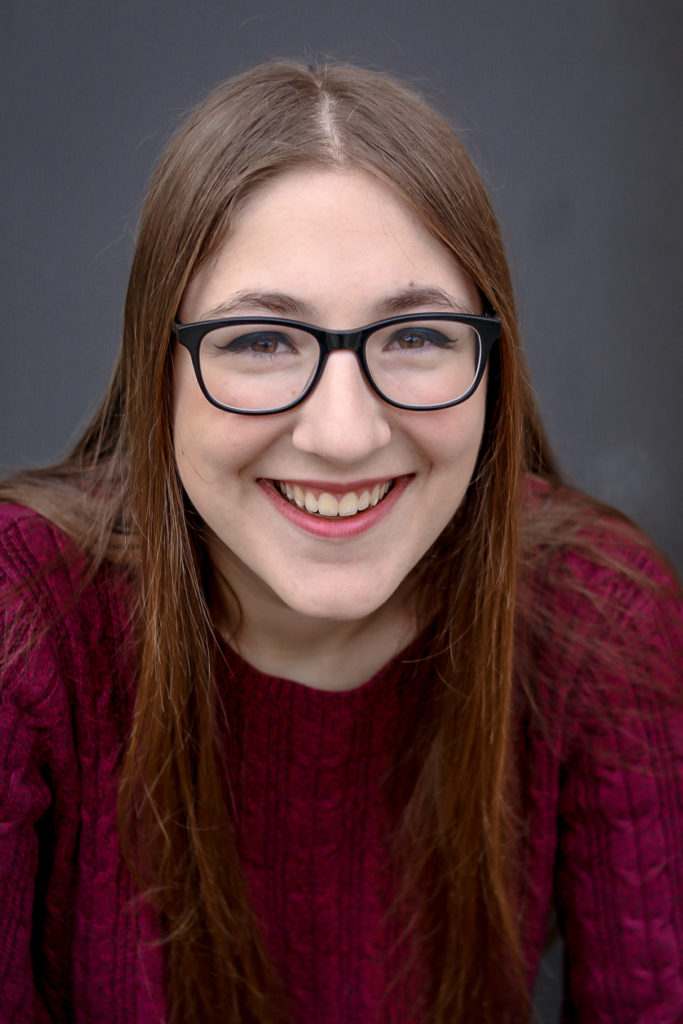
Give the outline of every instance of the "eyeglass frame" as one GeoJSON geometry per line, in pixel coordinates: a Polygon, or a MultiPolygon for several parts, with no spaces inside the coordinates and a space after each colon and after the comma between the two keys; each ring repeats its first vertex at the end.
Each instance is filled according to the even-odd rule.
{"type": "Polygon", "coordinates": [[[174,319],[172,335],[190,354],[197,381],[204,396],[215,408],[242,415],[271,415],[288,411],[302,403],[310,394],[322,376],[328,357],[332,352],[345,350],[353,352],[357,356],[364,378],[376,394],[390,406],[411,411],[435,411],[460,405],[473,395],[481,383],[492,347],[501,335],[502,323],[496,316],[447,313],[402,314],[374,322],[357,329],[342,331],[331,331],[296,320],[272,317],[247,317],[223,318],[186,324],[174,319]],[[264,410],[243,409],[221,403],[209,393],[203,379],[199,358],[200,345],[205,335],[221,326],[262,325],[288,327],[307,332],[317,340],[320,350],[316,371],[300,396],[286,405],[264,410]],[[479,340],[479,362],[473,383],[465,393],[454,400],[434,405],[411,405],[394,400],[385,395],[374,381],[365,357],[365,348],[368,338],[379,329],[401,323],[418,323],[424,321],[441,321],[462,323],[475,329],[479,340]]]}

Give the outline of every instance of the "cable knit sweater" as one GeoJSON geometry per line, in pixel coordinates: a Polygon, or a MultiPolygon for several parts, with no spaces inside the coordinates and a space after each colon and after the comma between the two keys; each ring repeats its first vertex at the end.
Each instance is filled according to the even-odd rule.
{"type": "MultiPolygon", "coordinates": [[[[134,889],[119,852],[116,819],[117,764],[130,721],[135,672],[125,642],[129,634],[127,590],[106,565],[81,593],[71,543],[45,520],[24,508],[0,507],[0,585],[4,593],[4,634],[14,651],[0,691],[0,1021],[147,1024],[164,1019],[164,969],[155,920],[145,908],[131,912],[134,889]]],[[[669,1024],[683,1020],[682,707],[631,681],[628,665],[618,679],[593,679],[590,647],[636,629],[642,638],[643,664],[663,694],[678,686],[681,648],[662,596],[568,555],[568,568],[584,584],[588,597],[569,606],[548,582],[539,598],[553,604],[559,627],[552,644],[533,650],[546,729],[527,724],[518,737],[525,798],[524,944],[532,982],[553,911],[566,941],[564,1021],[669,1024]],[[615,621],[607,622],[591,609],[590,592],[615,597],[615,621]],[[587,642],[578,650],[562,642],[564,624],[579,617],[587,642]]],[[[217,681],[238,729],[238,756],[233,762],[236,817],[245,874],[269,950],[286,986],[296,1024],[406,1020],[389,999],[375,1018],[386,978],[380,935],[388,821],[381,785],[393,739],[413,697],[401,657],[356,691],[326,692],[264,675],[231,654],[217,681]]],[[[623,555],[649,575],[662,576],[642,551],[623,555]]]]}

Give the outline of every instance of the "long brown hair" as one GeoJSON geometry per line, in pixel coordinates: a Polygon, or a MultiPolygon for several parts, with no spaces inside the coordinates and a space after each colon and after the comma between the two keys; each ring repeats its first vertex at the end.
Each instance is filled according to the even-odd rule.
{"type": "Polygon", "coordinates": [[[226,800],[224,767],[217,741],[216,647],[207,592],[210,570],[205,549],[178,481],[172,446],[170,329],[187,283],[225,236],[247,195],[284,170],[303,165],[363,168],[397,191],[465,269],[502,322],[502,333],[489,372],[486,428],[477,470],[458,513],[415,572],[429,647],[415,677],[437,681],[430,719],[421,736],[417,774],[397,825],[406,890],[419,903],[410,938],[416,948],[427,935],[433,982],[424,1018],[438,1022],[499,1022],[525,1005],[514,861],[516,836],[511,747],[514,633],[520,475],[530,471],[552,480],[557,476],[526,377],[507,263],[491,203],[460,142],[430,105],[388,76],[345,65],[314,69],[282,61],[255,68],[215,90],[181,126],[162,155],[145,203],[126,302],[122,351],[112,383],[95,419],[69,458],[48,472],[25,474],[3,493],[43,511],[93,553],[94,564],[105,557],[124,562],[134,573],[138,598],[139,664],[134,718],[120,778],[119,818],[122,847],[137,878],[164,918],[169,955],[170,1020],[273,1022],[286,1019],[284,1001],[258,932],[243,882],[226,800]]]}

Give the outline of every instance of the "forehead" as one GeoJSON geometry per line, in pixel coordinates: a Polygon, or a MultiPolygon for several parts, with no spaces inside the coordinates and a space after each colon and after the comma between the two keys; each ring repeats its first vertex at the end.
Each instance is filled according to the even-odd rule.
{"type": "Polygon", "coordinates": [[[181,320],[206,319],[209,313],[231,303],[242,293],[277,292],[300,299],[303,304],[328,315],[351,313],[350,305],[359,316],[361,307],[370,311],[380,295],[422,289],[442,289],[456,298],[457,304],[474,312],[479,303],[478,291],[447,248],[430,233],[404,199],[369,173],[358,170],[324,170],[309,168],[290,171],[269,182],[246,200],[221,245],[190,282],[181,305],[181,320]]]}

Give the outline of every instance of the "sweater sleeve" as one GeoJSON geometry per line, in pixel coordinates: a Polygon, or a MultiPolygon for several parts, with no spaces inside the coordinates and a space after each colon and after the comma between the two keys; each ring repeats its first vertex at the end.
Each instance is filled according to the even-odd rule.
{"type": "MultiPolygon", "coordinates": [[[[568,725],[560,782],[556,890],[558,918],[565,941],[565,987],[563,1021],[602,1024],[675,1024],[683,1019],[683,709],[681,697],[681,608],[678,599],[655,587],[640,585],[582,566],[583,583],[601,598],[581,612],[586,640],[574,665],[574,683],[567,707],[568,725]]],[[[663,581],[660,569],[649,566],[647,572],[663,581]]]]}
{"type": "Polygon", "coordinates": [[[2,672],[0,676],[0,1020],[18,1024],[68,1018],[68,978],[64,978],[64,950],[69,949],[71,924],[61,913],[61,900],[51,905],[43,900],[49,882],[52,890],[67,894],[73,884],[71,873],[77,833],[78,786],[69,709],[56,631],[50,628],[49,610],[36,598],[35,579],[22,577],[31,564],[22,564],[20,544],[10,551],[11,539],[3,535],[0,563],[0,623],[2,630],[2,672]],[[43,941],[47,932],[60,935],[60,944],[43,941]],[[34,982],[34,971],[43,979],[38,987],[34,982]]]}

